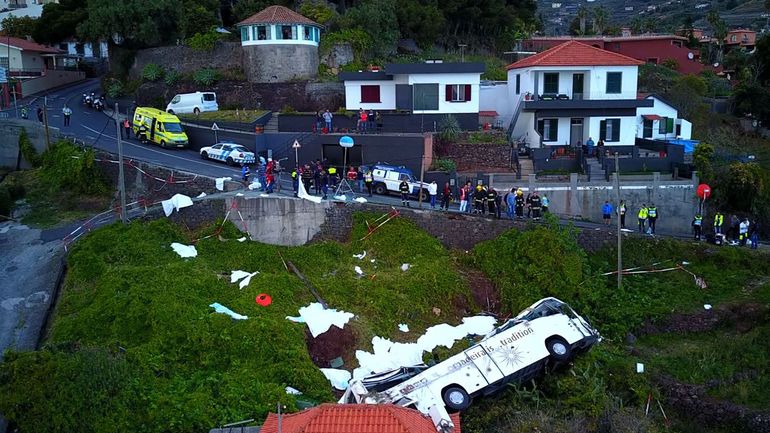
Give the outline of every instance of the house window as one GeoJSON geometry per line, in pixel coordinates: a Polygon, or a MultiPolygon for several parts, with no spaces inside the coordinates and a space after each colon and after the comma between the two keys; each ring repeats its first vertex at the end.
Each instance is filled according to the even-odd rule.
{"type": "Polygon", "coordinates": [[[671,42],[674,46],[682,48],[682,42],[679,40],[672,40],[671,42]]]}
{"type": "Polygon", "coordinates": [[[545,141],[553,142],[558,141],[558,119],[539,119],[538,122],[538,132],[545,141]]]}
{"type": "Polygon", "coordinates": [[[270,39],[270,35],[269,28],[266,26],[260,25],[262,26],[255,26],[254,29],[255,36],[254,39],[257,40],[266,40],[270,39]]]}
{"type": "Polygon", "coordinates": [[[361,103],[381,103],[380,96],[380,85],[361,85],[361,103]]]}
{"type": "Polygon", "coordinates": [[[559,90],[559,73],[544,73],[544,81],[543,94],[558,94],[559,90]]]}
{"type": "Polygon", "coordinates": [[[731,42],[736,42],[737,40],[737,39],[736,35],[731,35],[731,42]]]}
{"type": "Polygon", "coordinates": [[[439,84],[415,84],[413,87],[413,109],[418,111],[425,110],[438,110],[438,102],[439,84]]]}
{"type": "Polygon", "coordinates": [[[605,142],[619,142],[620,125],[620,119],[608,119],[600,121],[600,139],[605,142]]]}
{"type": "Polygon", "coordinates": [[[649,119],[644,119],[643,122],[643,133],[642,138],[652,138],[653,125],[653,121],[649,119]]]}
{"type": "Polygon", "coordinates": [[[241,38],[242,42],[245,42],[250,40],[249,35],[249,27],[243,26],[245,27],[241,27],[241,38]]]}
{"type": "Polygon", "coordinates": [[[662,117],[659,121],[659,131],[658,129],[659,134],[666,134],[674,132],[674,118],[662,117]]]}
{"type": "Polygon", "coordinates": [[[606,93],[608,94],[620,94],[622,85],[622,72],[607,72],[606,93]]]}
{"type": "Polygon", "coordinates": [[[313,40],[314,35],[313,34],[313,28],[308,26],[303,26],[303,40],[313,40]]]}
{"type": "Polygon", "coordinates": [[[471,85],[454,84],[452,85],[446,85],[445,92],[446,90],[445,100],[448,102],[466,102],[471,100],[471,85]]]}
{"type": "Polygon", "coordinates": [[[283,25],[278,27],[280,30],[280,39],[285,40],[289,40],[296,39],[296,26],[288,25],[283,25]]]}
{"type": "Polygon", "coordinates": [[[0,67],[2,67],[8,69],[9,69],[9,57],[5,56],[7,57],[0,57],[0,67]]]}
{"type": "Polygon", "coordinates": [[[520,94],[520,86],[521,82],[520,78],[520,74],[516,74],[515,89],[515,91],[517,95],[520,94]]]}

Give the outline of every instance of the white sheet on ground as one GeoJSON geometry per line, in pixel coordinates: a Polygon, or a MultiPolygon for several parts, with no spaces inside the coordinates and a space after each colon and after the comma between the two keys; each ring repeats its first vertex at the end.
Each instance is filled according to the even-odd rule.
{"type": "Polygon", "coordinates": [[[322,200],[322,197],[318,197],[310,195],[306,190],[304,186],[303,182],[298,182],[298,193],[297,195],[300,199],[304,199],[315,203],[320,204],[322,200]]]}
{"type": "Polygon", "coordinates": [[[223,177],[221,178],[216,178],[215,181],[215,185],[217,190],[223,191],[224,189],[224,182],[232,180],[232,178],[230,177],[223,177]]]}
{"type": "Polygon", "coordinates": [[[333,309],[324,309],[320,303],[311,303],[310,305],[299,308],[300,318],[287,316],[286,319],[301,323],[299,319],[304,320],[314,338],[327,331],[333,325],[341,329],[354,315],[350,313],[333,309]]]}
{"type": "Polygon", "coordinates": [[[209,306],[215,310],[214,312],[228,315],[236,320],[244,320],[248,319],[248,316],[241,315],[218,303],[214,303],[209,306]]]}
{"type": "Polygon", "coordinates": [[[406,332],[405,333],[409,332],[409,328],[407,324],[403,324],[403,323],[398,325],[398,329],[402,332],[406,332]]]}
{"type": "Polygon", "coordinates": [[[178,243],[172,243],[171,246],[174,251],[179,255],[184,258],[193,257],[197,257],[197,251],[195,246],[191,246],[185,245],[178,243]]]}
{"type": "Polygon", "coordinates": [[[242,237],[236,240],[239,242],[244,242],[248,239],[246,237],[242,237]]]}
{"type": "Polygon", "coordinates": [[[358,275],[363,276],[364,274],[364,273],[360,267],[355,265],[354,270],[358,275]]]}
{"type": "Polygon", "coordinates": [[[358,259],[361,260],[365,257],[366,257],[366,251],[362,252],[364,253],[358,254],[354,254],[353,257],[358,259]]]}
{"type": "Polygon", "coordinates": [[[162,201],[162,206],[166,217],[170,216],[174,210],[178,210],[193,205],[191,198],[185,195],[181,194],[176,194],[169,199],[162,201]]]}
{"type": "Polygon", "coordinates": [[[704,309],[707,310],[711,310],[713,308],[711,304],[704,304],[704,309]]]}
{"type": "Polygon", "coordinates": [[[247,286],[250,282],[251,278],[259,273],[258,271],[251,273],[244,271],[239,270],[235,270],[231,272],[231,283],[234,283],[240,280],[239,288],[242,289],[247,286]]]}
{"type": "Polygon", "coordinates": [[[439,346],[451,348],[457,340],[461,339],[468,335],[485,335],[494,329],[496,321],[495,317],[485,316],[463,317],[463,322],[457,326],[453,326],[446,324],[441,324],[428,328],[424,334],[418,338],[417,343],[397,343],[381,337],[374,337],[372,341],[373,353],[360,350],[356,351],[356,357],[360,366],[353,371],[353,378],[362,378],[372,374],[382,372],[400,367],[417,365],[422,363],[422,356],[425,351],[429,352],[439,346]]]}
{"type": "Polygon", "coordinates": [[[361,203],[367,203],[368,201],[367,199],[362,197],[359,197],[355,199],[356,202],[361,203]]]}
{"type": "Polygon", "coordinates": [[[351,378],[351,373],[345,370],[338,369],[324,368],[320,368],[321,371],[331,383],[333,387],[340,390],[344,390],[348,387],[348,383],[351,378]]]}
{"type": "Polygon", "coordinates": [[[241,197],[245,195],[242,193],[236,193],[235,197],[236,196],[237,197],[241,197]]]}
{"type": "Polygon", "coordinates": [[[342,194],[344,195],[337,195],[333,196],[334,199],[340,201],[346,201],[347,199],[346,195],[342,194]]]}
{"type": "Polygon", "coordinates": [[[300,391],[290,386],[286,386],[285,388],[285,392],[288,394],[293,395],[300,395],[304,394],[300,391]]]}
{"type": "Polygon", "coordinates": [[[401,265],[400,269],[403,271],[407,271],[411,266],[410,264],[406,263],[405,263],[401,265]]]}
{"type": "Polygon", "coordinates": [[[260,189],[261,187],[261,183],[256,180],[249,184],[248,188],[249,190],[253,190],[260,189]]]}
{"type": "Polygon", "coordinates": [[[206,196],[207,194],[205,192],[201,192],[197,197],[198,198],[202,198],[206,196]]]}

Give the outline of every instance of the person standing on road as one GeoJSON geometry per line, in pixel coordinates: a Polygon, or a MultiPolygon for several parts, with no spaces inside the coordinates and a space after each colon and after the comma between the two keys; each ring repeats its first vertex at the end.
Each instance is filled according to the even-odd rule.
{"type": "Polygon", "coordinates": [[[490,217],[494,217],[496,214],[496,206],[498,194],[496,190],[490,185],[488,189],[486,198],[488,207],[489,215],[490,217]]]}
{"type": "Polygon", "coordinates": [[[550,201],[548,197],[544,194],[541,201],[542,201],[542,204],[543,214],[545,214],[549,212],[549,207],[550,201]]]}
{"type": "Polygon", "coordinates": [[[125,139],[129,139],[130,137],[131,130],[131,126],[128,118],[125,118],[122,125],[125,133],[125,139]]]}
{"type": "Polygon", "coordinates": [[[62,113],[64,120],[64,126],[67,127],[70,125],[70,118],[72,114],[72,110],[65,104],[63,108],[62,109],[62,113]]]}
{"type": "Polygon", "coordinates": [[[368,192],[368,196],[372,198],[373,184],[373,175],[369,168],[367,169],[363,176],[364,178],[364,183],[368,192]]]}
{"type": "Polygon", "coordinates": [[[758,248],[759,240],[759,228],[758,224],[756,220],[754,220],[751,224],[750,237],[751,245],[751,249],[756,249],[758,248]]]}
{"type": "Polygon", "coordinates": [[[459,193],[460,204],[459,211],[464,213],[468,204],[468,191],[466,187],[468,185],[464,185],[464,186],[460,188],[459,193]]]}
{"type": "Polygon", "coordinates": [[[713,225],[715,234],[721,234],[722,232],[722,226],[724,221],[724,217],[722,213],[719,211],[717,211],[714,217],[714,221],[713,225]]]}
{"type": "Polygon", "coordinates": [[[446,211],[450,210],[449,209],[449,206],[452,199],[452,193],[451,188],[449,182],[446,182],[442,192],[441,208],[446,211]]]}
{"type": "Polygon", "coordinates": [[[405,206],[410,207],[409,200],[409,185],[405,179],[404,178],[399,185],[399,190],[401,197],[402,205],[405,206]]]}
{"type": "Polygon", "coordinates": [[[323,195],[322,197],[324,200],[327,199],[328,192],[329,176],[327,172],[327,171],[322,168],[321,169],[320,174],[320,178],[321,190],[323,195]]]}
{"type": "Polygon", "coordinates": [[[646,204],[643,203],[638,213],[638,229],[640,233],[644,233],[645,232],[645,228],[648,216],[648,210],[646,204]]]}
{"type": "Polygon", "coordinates": [[[320,111],[316,111],[315,115],[315,125],[314,132],[318,134],[320,134],[322,131],[323,126],[324,122],[324,118],[320,111]]]}
{"type": "Polygon", "coordinates": [[[244,163],[243,165],[242,163],[241,177],[242,175],[242,181],[247,184],[249,183],[250,170],[248,165],[244,163]]]}
{"type": "Polygon", "coordinates": [[[510,192],[506,194],[506,213],[509,219],[513,220],[515,215],[514,210],[515,210],[515,206],[516,190],[514,186],[510,192]]]}
{"type": "Polygon", "coordinates": [[[703,219],[701,214],[697,213],[693,219],[692,223],[691,224],[693,228],[694,238],[694,240],[701,241],[702,221],[703,219]]]}
{"type": "Polygon", "coordinates": [[[477,185],[473,196],[474,202],[475,207],[474,212],[475,213],[485,214],[485,206],[484,206],[486,198],[486,192],[482,185],[477,185]]]}
{"type": "Polygon", "coordinates": [[[618,208],[618,212],[620,216],[621,222],[621,228],[625,230],[625,224],[626,210],[627,212],[625,201],[621,200],[618,208]]]}
{"type": "Polygon", "coordinates": [[[435,209],[436,200],[437,192],[437,185],[435,181],[432,181],[428,186],[428,191],[430,198],[430,203],[431,209],[435,209]]]}
{"type": "Polygon", "coordinates": [[[533,215],[534,220],[538,221],[541,217],[542,201],[536,189],[532,195],[531,200],[531,204],[533,215]]]}
{"type": "Polygon", "coordinates": [[[299,177],[299,171],[298,167],[296,167],[292,170],[291,175],[292,185],[294,193],[294,197],[298,197],[299,177]]]}
{"type": "Polygon", "coordinates": [[[748,233],[750,225],[748,218],[743,218],[739,224],[739,242],[740,246],[745,246],[748,238],[748,233]]]}
{"type": "Polygon", "coordinates": [[[586,139],[585,145],[586,151],[586,157],[591,157],[593,153],[594,142],[590,136],[587,141],[586,139]]]}
{"type": "Polygon", "coordinates": [[[517,219],[523,219],[523,211],[525,203],[525,198],[524,200],[523,192],[520,188],[516,190],[515,205],[515,211],[517,219]]]}
{"type": "Polygon", "coordinates": [[[649,222],[649,228],[651,232],[652,236],[653,234],[654,236],[655,232],[656,221],[659,215],[656,207],[653,202],[648,208],[647,210],[647,214],[649,222]]]}
{"type": "Polygon", "coordinates": [[[608,202],[610,201],[605,201],[605,203],[602,208],[603,219],[605,224],[605,225],[609,226],[611,222],[611,215],[613,211],[613,206],[608,202]]]}
{"type": "Polygon", "coordinates": [[[305,164],[301,169],[300,177],[304,188],[309,194],[312,177],[312,173],[311,168],[309,164],[305,164]]]}
{"type": "Polygon", "coordinates": [[[257,169],[258,181],[260,182],[261,186],[261,191],[265,192],[267,187],[266,184],[266,168],[264,158],[260,157],[260,160],[258,164],[257,169]]]}
{"type": "Polygon", "coordinates": [[[527,218],[531,218],[531,214],[532,210],[531,205],[531,199],[532,193],[530,192],[528,192],[525,202],[526,202],[527,214],[527,218]]]}
{"type": "Polygon", "coordinates": [[[323,117],[325,124],[327,134],[332,132],[332,122],[333,116],[331,112],[330,114],[329,109],[325,110],[323,114],[323,117]]]}

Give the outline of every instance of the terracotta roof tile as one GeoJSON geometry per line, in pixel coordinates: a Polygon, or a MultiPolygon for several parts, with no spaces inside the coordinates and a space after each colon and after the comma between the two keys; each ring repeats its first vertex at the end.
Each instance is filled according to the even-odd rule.
{"type": "Polygon", "coordinates": [[[321,27],[319,24],[288,8],[278,5],[274,5],[268,7],[237,24],[239,25],[256,24],[307,24],[321,27]]]}
{"type": "Polygon", "coordinates": [[[571,40],[539,53],[518,61],[508,66],[507,69],[512,69],[536,66],[633,66],[645,64],[642,61],[620,54],[594,47],[574,40],[571,40]]]}
{"type": "Polygon", "coordinates": [[[0,38],[0,44],[7,47],[9,45],[12,47],[18,48],[24,51],[57,54],[64,54],[65,52],[57,48],[42,45],[35,42],[20,38],[10,37],[11,38],[4,36],[0,38]]]}
{"type": "MultiPolygon", "coordinates": [[[[393,405],[343,404],[324,404],[298,413],[282,415],[282,433],[438,433],[431,419],[416,410],[393,405]]],[[[276,414],[270,412],[261,429],[261,433],[278,433],[278,420],[276,414]]],[[[461,433],[459,414],[452,414],[451,419],[455,426],[453,433],[461,433]]]]}

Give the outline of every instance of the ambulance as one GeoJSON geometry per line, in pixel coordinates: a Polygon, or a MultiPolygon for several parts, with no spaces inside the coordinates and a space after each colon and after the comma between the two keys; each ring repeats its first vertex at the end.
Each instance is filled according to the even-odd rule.
{"type": "Polygon", "coordinates": [[[132,130],[135,136],[145,143],[145,141],[157,144],[163,147],[170,147],[183,148],[188,146],[189,141],[180,121],[176,116],[154,108],[144,107],[137,107],[134,113],[132,130]]]}

